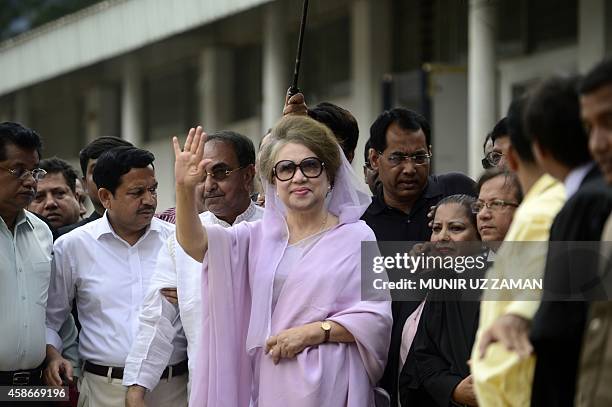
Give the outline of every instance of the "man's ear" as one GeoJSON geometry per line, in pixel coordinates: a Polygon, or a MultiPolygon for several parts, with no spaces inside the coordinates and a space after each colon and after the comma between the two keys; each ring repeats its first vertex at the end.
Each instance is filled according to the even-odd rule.
{"type": "Polygon", "coordinates": [[[509,145],[507,149],[506,156],[506,160],[508,167],[512,172],[516,172],[517,171],[519,166],[519,162],[517,154],[515,150],[512,145],[509,145]]]}
{"type": "Polygon", "coordinates": [[[86,194],[89,195],[89,190],[87,188],[87,177],[84,176],[84,174],[81,178],[81,183],[83,186],[83,192],[84,190],[86,194]]]}
{"type": "Polygon", "coordinates": [[[112,200],[114,197],[113,195],[108,189],[104,188],[100,188],[98,191],[98,195],[101,202],[105,209],[112,209],[112,200]]]}
{"type": "Polygon", "coordinates": [[[368,149],[368,155],[370,164],[373,170],[379,171],[379,164],[380,156],[377,151],[373,148],[368,149]]]}
{"type": "Polygon", "coordinates": [[[541,166],[542,166],[542,162],[545,162],[546,160],[550,155],[549,153],[546,149],[541,147],[538,141],[534,140],[531,147],[534,157],[537,163],[541,166]]]}

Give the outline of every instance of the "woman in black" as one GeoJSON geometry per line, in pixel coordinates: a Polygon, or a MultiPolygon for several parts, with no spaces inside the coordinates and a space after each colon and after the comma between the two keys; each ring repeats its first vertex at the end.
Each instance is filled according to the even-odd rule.
{"type": "MultiPolygon", "coordinates": [[[[400,400],[402,406],[438,406],[477,405],[475,395],[472,387],[468,361],[474,341],[479,319],[479,301],[461,301],[467,295],[475,293],[458,290],[434,290],[429,292],[414,340],[400,377],[400,400]]],[[[465,195],[453,195],[442,200],[435,209],[431,241],[437,254],[452,256],[479,255],[484,262],[483,268],[474,267],[464,270],[435,271],[437,277],[448,279],[478,278],[484,276],[487,256],[483,251],[481,244],[477,243],[475,248],[467,243],[455,244],[459,242],[480,242],[476,224],[476,216],[472,212],[473,198],[465,195]]]]}

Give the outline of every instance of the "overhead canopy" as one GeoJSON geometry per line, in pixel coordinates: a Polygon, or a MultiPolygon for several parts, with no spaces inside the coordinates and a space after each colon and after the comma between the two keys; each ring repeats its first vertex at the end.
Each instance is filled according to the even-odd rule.
{"type": "Polygon", "coordinates": [[[0,96],[13,91],[39,82],[131,51],[160,40],[248,9],[253,8],[271,0],[235,0],[213,1],[191,0],[172,1],[162,0],[109,0],[60,19],[7,41],[0,43],[0,96]]]}

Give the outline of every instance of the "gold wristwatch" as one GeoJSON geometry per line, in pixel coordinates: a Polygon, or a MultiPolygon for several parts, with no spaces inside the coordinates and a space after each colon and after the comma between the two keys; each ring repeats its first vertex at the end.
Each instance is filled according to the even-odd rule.
{"type": "Polygon", "coordinates": [[[322,321],[321,324],[321,328],[324,332],[325,337],[324,338],[324,342],[322,343],[326,343],[329,341],[331,329],[331,323],[328,321],[322,321]]]}

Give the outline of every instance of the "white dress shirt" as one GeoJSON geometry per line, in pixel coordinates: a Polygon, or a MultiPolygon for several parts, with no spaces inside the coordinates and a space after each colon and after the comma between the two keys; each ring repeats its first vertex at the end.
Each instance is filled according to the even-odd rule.
{"type": "Polygon", "coordinates": [[[50,278],[53,241],[51,232],[47,226],[33,214],[22,210],[17,217],[13,234],[0,216],[0,326],[2,331],[0,343],[0,371],[28,370],[38,367],[45,360],[45,308],[47,304],[47,294],[50,278]]]}
{"type": "MultiPolygon", "coordinates": [[[[82,329],[79,335],[79,354],[82,360],[105,366],[123,366],[138,329],[138,317],[154,271],[158,252],[168,237],[174,234],[174,225],[153,218],[149,228],[136,244],[131,246],[114,232],[105,213],[103,217],[60,237],[54,245],[54,256],[47,314],[47,342],[60,349],[61,342],[57,333],[70,310],[75,296],[82,329]]],[[[186,358],[186,343],[176,341],[169,357],[169,364],[176,364],[186,358]]]]}
{"type": "Polygon", "coordinates": [[[590,161],[573,169],[566,177],[564,181],[564,184],[566,192],[566,198],[569,200],[578,190],[583,181],[594,166],[596,166],[594,162],[590,161]]]}
{"type": "MultiPolygon", "coordinates": [[[[202,265],[187,254],[183,250],[172,235],[160,251],[155,272],[152,278],[149,292],[143,305],[138,334],[126,362],[123,385],[138,384],[152,390],[156,385],[164,367],[163,360],[167,359],[173,342],[182,337],[187,339],[187,348],[190,376],[193,372],[196,356],[196,348],[199,342],[199,328],[201,324],[201,283],[202,265]],[[160,292],[160,288],[176,287],[179,301],[178,309],[170,304],[160,292]]],[[[263,209],[251,202],[247,210],[237,217],[234,224],[244,221],[254,221],[263,218],[263,209]]],[[[232,226],[208,211],[199,215],[203,225],[217,224],[226,227],[232,226]]]]}

